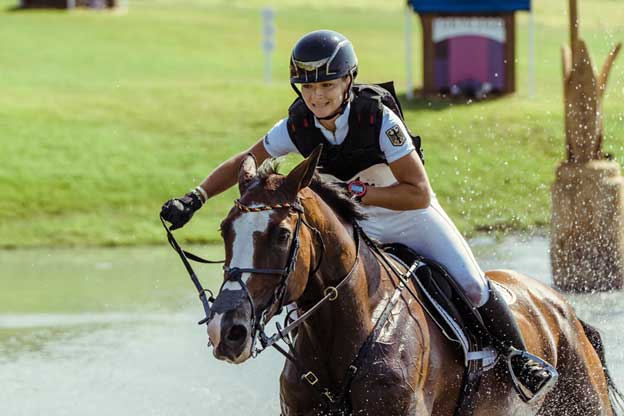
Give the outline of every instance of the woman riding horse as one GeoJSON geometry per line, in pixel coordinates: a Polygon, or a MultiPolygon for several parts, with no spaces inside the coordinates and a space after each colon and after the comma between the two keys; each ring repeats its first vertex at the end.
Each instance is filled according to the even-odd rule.
{"type": "Polygon", "coordinates": [[[319,168],[323,174],[348,183],[347,189],[363,207],[367,218],[358,223],[369,236],[383,243],[402,243],[426,258],[430,258],[443,265],[462,290],[465,296],[480,313],[493,336],[500,341],[498,346],[503,354],[513,354],[514,373],[527,391],[526,399],[543,394],[557,376],[556,370],[544,361],[531,359],[525,352],[527,347],[514,316],[506,303],[478,266],[468,245],[440,205],[430,185],[423,163],[403,121],[396,113],[382,103],[380,97],[361,94],[354,84],[358,71],[357,57],[350,41],[339,33],[327,30],[306,33],[293,47],[290,62],[290,82],[298,97],[289,109],[289,115],[280,121],[260,140],[250,148],[221,164],[196,188],[182,197],[167,201],[162,208],[161,216],[172,223],[172,229],[181,228],[208,199],[235,185],[240,163],[247,154],[252,154],[259,164],[269,158],[297,152],[307,157],[320,143],[324,145],[319,168]]]}
{"type": "Polygon", "coordinates": [[[339,188],[313,178],[320,153],[320,147],[285,177],[264,166],[257,170],[252,155],[243,160],[239,175],[240,197],[221,224],[225,253],[224,280],[219,294],[207,312],[208,334],[216,358],[239,364],[262,351],[254,346],[257,338],[265,349],[272,340],[283,338],[295,325],[299,329],[288,351],[280,350],[287,358],[280,379],[281,416],[493,416],[510,415],[535,416],[614,416],[618,394],[607,372],[600,336],[594,329],[578,320],[571,306],[554,290],[525,276],[509,271],[488,272],[488,277],[504,288],[531,350],[553,362],[560,373],[559,383],[547,394],[525,404],[515,393],[505,360],[501,360],[482,377],[480,389],[467,401],[463,384],[464,356],[461,348],[444,330],[425,306],[425,292],[405,272],[406,268],[386,257],[356,224],[362,218],[361,207],[339,188]],[[296,302],[299,318],[270,338],[264,334],[263,326],[285,305],[296,302]]]}

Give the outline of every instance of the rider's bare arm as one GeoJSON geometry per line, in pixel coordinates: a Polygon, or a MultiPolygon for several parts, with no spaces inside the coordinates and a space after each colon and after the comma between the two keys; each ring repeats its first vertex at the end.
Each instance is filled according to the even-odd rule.
{"type": "Polygon", "coordinates": [[[394,185],[386,187],[368,187],[366,195],[362,198],[362,202],[367,205],[378,206],[395,210],[405,210],[420,209],[428,207],[431,199],[432,191],[426,172],[422,163],[415,151],[389,164],[391,170],[398,183],[394,185]]]}
{"type": "Polygon", "coordinates": [[[258,165],[271,156],[264,147],[263,140],[259,140],[249,149],[235,155],[218,166],[200,185],[204,189],[209,199],[223,192],[237,183],[239,169],[242,159],[249,153],[253,154],[256,159],[258,165]]]}

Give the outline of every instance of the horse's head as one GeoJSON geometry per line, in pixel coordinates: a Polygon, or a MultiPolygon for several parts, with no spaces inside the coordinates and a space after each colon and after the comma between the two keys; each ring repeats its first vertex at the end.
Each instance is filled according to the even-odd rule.
{"type": "Polygon", "coordinates": [[[266,322],[285,305],[294,301],[302,294],[306,286],[311,262],[311,233],[302,224],[303,208],[298,198],[299,191],[308,186],[312,180],[321,151],[320,147],[286,176],[274,174],[258,174],[254,157],[247,156],[241,164],[239,175],[240,198],[220,225],[225,248],[224,282],[212,308],[208,329],[208,333],[215,357],[235,363],[242,363],[251,356],[259,326],[262,322],[266,322]]]}

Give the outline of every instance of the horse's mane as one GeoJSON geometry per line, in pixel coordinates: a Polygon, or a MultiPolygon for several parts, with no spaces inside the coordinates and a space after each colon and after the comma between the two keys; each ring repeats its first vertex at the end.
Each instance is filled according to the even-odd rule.
{"type": "MultiPolygon", "coordinates": [[[[340,182],[331,182],[323,180],[319,174],[316,172],[309,187],[326,203],[329,205],[336,214],[346,220],[362,220],[367,218],[362,209],[361,205],[349,196],[344,183],[340,182]]],[[[258,170],[258,174],[264,182],[273,175],[281,175],[278,171],[280,163],[278,159],[268,159],[262,164],[258,170]]]]}
{"type": "Polygon", "coordinates": [[[331,182],[324,181],[318,173],[316,173],[309,187],[322,198],[334,211],[337,214],[343,218],[349,220],[361,220],[366,219],[366,216],[362,209],[361,205],[349,196],[343,183],[331,182]]]}

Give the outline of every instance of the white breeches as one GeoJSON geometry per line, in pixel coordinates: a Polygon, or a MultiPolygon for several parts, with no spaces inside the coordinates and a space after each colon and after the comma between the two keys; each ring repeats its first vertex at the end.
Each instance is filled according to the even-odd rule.
{"type": "Polygon", "coordinates": [[[405,211],[393,211],[375,207],[367,207],[368,219],[359,223],[367,234],[383,243],[400,243],[405,245],[423,256],[434,260],[443,265],[463,290],[468,299],[477,307],[481,306],[487,302],[489,295],[487,280],[483,272],[478,265],[467,243],[440,205],[435,197],[433,197],[430,206],[424,209],[405,211]]]}

